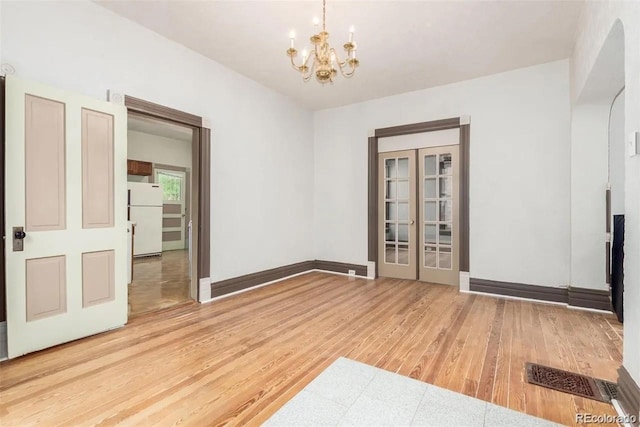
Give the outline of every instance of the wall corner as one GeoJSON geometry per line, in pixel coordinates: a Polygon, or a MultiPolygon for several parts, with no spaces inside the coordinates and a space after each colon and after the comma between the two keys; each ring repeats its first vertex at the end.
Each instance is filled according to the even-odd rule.
{"type": "Polygon", "coordinates": [[[459,274],[459,290],[462,292],[469,292],[470,290],[470,272],[460,271],[459,274]]]}
{"type": "Polygon", "coordinates": [[[125,97],[124,93],[111,89],[110,88],[107,92],[107,100],[112,103],[118,105],[125,106],[125,97]]]}
{"type": "Polygon", "coordinates": [[[372,261],[368,261],[367,264],[367,276],[365,276],[369,279],[375,279],[376,277],[376,263],[372,261]]]}
{"type": "Polygon", "coordinates": [[[199,281],[199,286],[198,301],[202,303],[203,302],[208,301],[212,298],[211,295],[211,282],[210,278],[206,277],[207,278],[201,278],[199,281]]]}

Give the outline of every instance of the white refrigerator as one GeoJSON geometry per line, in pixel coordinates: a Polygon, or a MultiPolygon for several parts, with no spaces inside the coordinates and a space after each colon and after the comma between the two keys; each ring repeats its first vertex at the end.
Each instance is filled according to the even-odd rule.
{"type": "Polygon", "coordinates": [[[128,182],[129,221],[136,223],[135,229],[133,255],[136,256],[145,256],[160,255],[162,251],[162,215],[163,197],[162,190],[159,184],[128,182]]]}

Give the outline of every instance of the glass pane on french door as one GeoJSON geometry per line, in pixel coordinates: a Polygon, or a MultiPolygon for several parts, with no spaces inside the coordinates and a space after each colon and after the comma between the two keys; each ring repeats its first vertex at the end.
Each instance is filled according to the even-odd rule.
{"type": "Polygon", "coordinates": [[[385,158],[385,173],[384,177],[385,199],[384,221],[385,227],[385,253],[384,262],[388,264],[408,265],[410,253],[408,248],[409,236],[409,200],[410,196],[409,185],[410,174],[409,169],[410,162],[408,157],[385,158]]]}
{"type": "Polygon", "coordinates": [[[451,255],[452,245],[452,165],[452,157],[451,153],[423,155],[424,169],[424,187],[423,202],[425,207],[423,219],[424,239],[423,243],[424,247],[423,266],[427,268],[452,269],[451,255]]]}

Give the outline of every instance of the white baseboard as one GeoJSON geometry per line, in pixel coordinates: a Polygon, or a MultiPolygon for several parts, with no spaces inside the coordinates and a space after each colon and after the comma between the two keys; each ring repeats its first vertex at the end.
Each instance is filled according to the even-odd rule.
{"type": "Polygon", "coordinates": [[[208,303],[212,302],[229,297],[246,292],[270,285],[295,277],[304,275],[314,270],[308,270],[303,272],[302,272],[281,278],[254,286],[212,298],[211,297],[211,289],[209,283],[209,299],[199,301],[202,303],[208,303]]]}
{"type": "Polygon", "coordinates": [[[470,289],[470,273],[468,272],[460,271],[459,274],[459,288],[461,292],[468,292],[470,289]]]}
{"type": "Polygon", "coordinates": [[[474,291],[460,291],[464,293],[479,295],[496,298],[506,299],[520,301],[531,302],[551,305],[562,306],[567,306],[566,303],[541,300],[529,298],[525,298],[512,296],[504,295],[489,293],[474,291]]]}
{"type": "Polygon", "coordinates": [[[210,278],[201,278],[199,281],[199,290],[198,294],[199,302],[206,302],[210,300],[211,300],[211,282],[210,278]]]}
{"type": "Polygon", "coordinates": [[[565,307],[569,309],[578,310],[597,313],[602,314],[611,314],[611,312],[603,310],[581,307],[572,306],[566,303],[535,299],[496,294],[474,291],[467,290],[467,291],[460,289],[461,292],[464,293],[480,295],[489,297],[498,298],[521,301],[537,303],[551,305],[561,306],[565,307]]]}
{"type": "Polygon", "coordinates": [[[349,277],[363,279],[372,280],[374,279],[367,276],[353,275],[352,275],[344,273],[336,272],[328,270],[316,269],[315,269],[310,270],[304,273],[315,272],[319,272],[331,274],[336,275],[349,277]]]}
{"type": "Polygon", "coordinates": [[[592,308],[575,306],[567,304],[565,304],[568,308],[574,310],[591,312],[605,314],[612,314],[612,312],[611,311],[596,309],[592,308]]]}
{"type": "Polygon", "coordinates": [[[629,422],[627,421],[630,421],[630,414],[627,414],[624,410],[620,404],[618,400],[614,399],[611,402],[615,409],[619,417],[618,424],[624,427],[633,427],[633,425],[629,422]]]}
{"type": "MultiPolygon", "coordinates": [[[[288,279],[307,274],[313,272],[319,272],[361,279],[371,280],[373,279],[365,276],[351,275],[343,273],[336,272],[324,270],[315,269],[311,269],[303,272],[298,273],[281,278],[244,289],[216,297],[212,298],[210,297],[211,293],[209,284],[209,299],[201,299],[200,303],[209,303],[239,294],[274,284],[288,279]]],[[[201,290],[201,296],[203,295],[201,290]]]]}
{"type": "Polygon", "coordinates": [[[372,261],[368,261],[367,264],[367,278],[371,279],[375,279],[376,265],[376,263],[372,261]]]}

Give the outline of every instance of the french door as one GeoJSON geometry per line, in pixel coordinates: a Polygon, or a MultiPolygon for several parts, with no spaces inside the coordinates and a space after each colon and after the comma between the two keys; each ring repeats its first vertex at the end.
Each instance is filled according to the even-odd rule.
{"type": "Polygon", "coordinates": [[[421,233],[419,233],[420,245],[419,280],[434,283],[459,285],[459,177],[458,146],[452,145],[422,149],[418,150],[419,182],[419,213],[421,233]]]}
{"type": "Polygon", "coordinates": [[[6,80],[6,161],[5,174],[7,321],[8,354],[10,358],[101,332],[125,324],[127,320],[127,257],[126,188],[127,119],[125,107],[96,100],[35,83],[8,76],[6,80]]]}
{"type": "Polygon", "coordinates": [[[379,222],[378,234],[379,238],[378,257],[379,262],[378,271],[381,276],[409,279],[416,279],[417,258],[416,256],[417,240],[415,223],[416,215],[416,150],[408,150],[389,153],[379,153],[379,208],[378,212],[379,222]]]}
{"type": "Polygon", "coordinates": [[[459,284],[459,151],[457,144],[413,150],[379,153],[379,238],[378,271],[381,276],[419,280],[432,283],[455,285],[459,284]]]}

